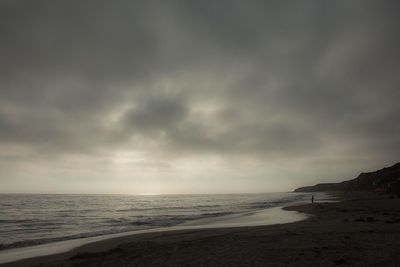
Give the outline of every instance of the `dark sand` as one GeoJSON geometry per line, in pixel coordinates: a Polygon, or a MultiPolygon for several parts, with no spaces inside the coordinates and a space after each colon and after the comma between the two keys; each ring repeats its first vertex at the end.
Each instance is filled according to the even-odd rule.
{"type": "Polygon", "coordinates": [[[15,263],[5,265],[12,266],[400,266],[400,199],[384,195],[358,193],[346,198],[340,203],[317,203],[291,207],[287,209],[305,212],[314,216],[306,220],[294,223],[268,226],[176,231],[129,236],[89,244],[68,253],[25,260],[15,263]]]}

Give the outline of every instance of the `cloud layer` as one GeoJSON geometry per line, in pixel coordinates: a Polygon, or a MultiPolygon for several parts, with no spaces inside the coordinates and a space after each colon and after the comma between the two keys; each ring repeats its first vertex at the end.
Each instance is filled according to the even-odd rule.
{"type": "Polygon", "coordinates": [[[113,192],[140,192],[147,189],[165,192],[211,192],[288,190],[297,185],[321,180],[350,178],[360,170],[372,169],[398,161],[400,148],[400,104],[399,48],[397,1],[245,1],[77,1],[0,1],[0,146],[0,182],[5,191],[62,191],[60,184],[72,192],[78,187],[104,193],[109,185],[113,192]],[[122,190],[117,185],[136,185],[138,189],[122,190]],[[41,190],[36,181],[46,181],[50,187],[41,190]]]}

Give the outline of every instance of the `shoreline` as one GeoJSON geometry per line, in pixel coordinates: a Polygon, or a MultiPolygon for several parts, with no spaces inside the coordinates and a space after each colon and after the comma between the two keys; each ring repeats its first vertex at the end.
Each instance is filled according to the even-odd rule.
{"type": "MultiPolygon", "coordinates": [[[[16,266],[39,263],[48,258],[65,259],[77,253],[92,253],[110,249],[127,242],[134,241],[142,236],[163,235],[169,233],[181,232],[184,233],[194,231],[212,231],[216,229],[228,229],[257,227],[282,224],[291,223],[307,219],[309,216],[298,211],[286,209],[286,206],[281,206],[256,211],[243,214],[237,214],[213,218],[199,219],[174,226],[148,229],[125,232],[85,238],[60,241],[25,247],[7,249],[0,252],[0,266],[16,266]]],[[[290,206],[296,204],[291,202],[290,206]]]]}
{"type": "Polygon", "coordinates": [[[24,260],[3,265],[7,266],[97,266],[101,264],[105,266],[232,266],[354,266],[399,266],[400,258],[398,251],[400,244],[400,199],[389,196],[370,193],[357,193],[343,197],[342,202],[332,202],[296,205],[284,209],[312,214],[308,219],[291,223],[262,226],[183,230],[142,234],[112,239],[86,245],[67,253],[24,260]]]}

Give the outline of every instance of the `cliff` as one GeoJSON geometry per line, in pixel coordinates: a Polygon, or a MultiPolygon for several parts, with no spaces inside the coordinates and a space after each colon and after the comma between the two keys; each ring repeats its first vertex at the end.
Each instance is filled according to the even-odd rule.
{"type": "Polygon", "coordinates": [[[323,183],[312,186],[308,186],[299,188],[294,190],[296,192],[306,192],[329,191],[383,191],[387,192],[400,193],[400,162],[392,166],[384,168],[373,172],[362,173],[357,177],[353,179],[337,183],[323,183]]]}

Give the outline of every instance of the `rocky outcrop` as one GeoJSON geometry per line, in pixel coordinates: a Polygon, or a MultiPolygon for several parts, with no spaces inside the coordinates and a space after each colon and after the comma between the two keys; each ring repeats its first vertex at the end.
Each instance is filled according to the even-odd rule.
{"type": "Polygon", "coordinates": [[[393,165],[393,166],[381,169],[374,172],[362,173],[357,177],[351,180],[345,181],[338,183],[323,183],[312,186],[308,186],[299,188],[294,191],[297,192],[306,192],[329,191],[381,191],[398,193],[400,190],[400,163],[393,165]]]}

